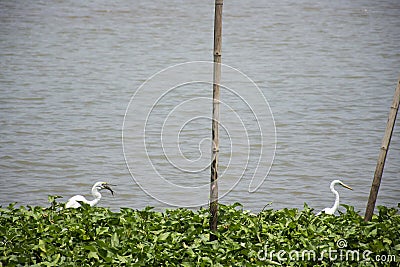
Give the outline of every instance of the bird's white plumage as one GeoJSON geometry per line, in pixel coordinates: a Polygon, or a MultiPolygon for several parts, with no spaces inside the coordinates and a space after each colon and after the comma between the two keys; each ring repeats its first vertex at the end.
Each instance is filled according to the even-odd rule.
{"type": "Polygon", "coordinates": [[[352,188],[344,184],[342,181],[338,180],[331,181],[330,188],[331,191],[336,197],[334,204],[331,208],[326,208],[316,214],[319,215],[323,212],[326,214],[328,214],[332,215],[335,213],[339,206],[340,196],[339,198],[339,193],[335,190],[334,186],[337,184],[338,184],[348,189],[352,190],[352,188]]]}
{"type": "Polygon", "coordinates": [[[93,185],[91,192],[94,198],[94,199],[90,201],[85,198],[84,196],[80,195],[76,195],[70,198],[65,205],[65,208],[77,208],[81,206],[82,205],[78,202],[82,202],[92,206],[96,205],[100,200],[102,196],[101,197],[100,191],[104,189],[110,190],[112,194],[113,192],[111,188],[110,188],[108,183],[104,182],[98,182],[93,185]]]}

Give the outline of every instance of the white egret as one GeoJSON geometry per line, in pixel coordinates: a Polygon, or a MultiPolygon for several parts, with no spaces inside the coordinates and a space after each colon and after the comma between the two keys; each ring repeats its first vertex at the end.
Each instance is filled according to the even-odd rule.
{"type": "Polygon", "coordinates": [[[100,200],[102,196],[101,197],[100,191],[104,189],[105,189],[109,190],[112,194],[113,196],[114,191],[110,188],[111,184],[109,184],[106,182],[96,182],[92,188],[91,192],[94,198],[93,200],[89,201],[83,196],[81,195],[76,195],[70,198],[65,205],[65,208],[77,208],[81,206],[82,205],[78,202],[82,202],[88,204],[92,206],[96,205],[100,200]]]}
{"type": "Polygon", "coordinates": [[[338,180],[331,181],[330,188],[331,191],[336,197],[334,204],[332,208],[326,208],[316,214],[319,215],[323,212],[326,214],[328,214],[332,215],[335,213],[339,206],[339,194],[334,188],[335,185],[338,184],[348,189],[353,190],[352,188],[344,184],[342,181],[338,180]]]}

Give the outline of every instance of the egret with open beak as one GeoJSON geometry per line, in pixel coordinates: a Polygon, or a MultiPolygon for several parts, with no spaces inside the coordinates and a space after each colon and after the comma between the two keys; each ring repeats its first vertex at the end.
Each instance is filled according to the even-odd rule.
{"type": "Polygon", "coordinates": [[[92,188],[91,192],[94,198],[94,199],[90,201],[85,198],[84,196],[80,195],[76,195],[70,198],[65,205],[65,208],[77,208],[81,206],[82,205],[78,202],[82,202],[90,205],[91,206],[95,206],[100,200],[102,196],[100,193],[101,190],[106,189],[110,191],[113,196],[114,192],[111,188],[112,185],[106,182],[96,182],[92,188]]]}

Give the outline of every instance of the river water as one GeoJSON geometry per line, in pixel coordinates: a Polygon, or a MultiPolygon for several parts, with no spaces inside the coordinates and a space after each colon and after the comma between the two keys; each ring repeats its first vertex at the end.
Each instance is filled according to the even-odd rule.
{"type": "MultiPolygon", "coordinates": [[[[47,205],[47,195],[62,195],[65,202],[72,195],[80,193],[90,197],[90,188],[94,182],[103,180],[115,184],[115,197],[105,192],[99,205],[117,210],[121,207],[142,208],[149,205],[159,209],[176,206],[206,206],[208,201],[209,162],[211,157],[211,128],[212,66],[206,62],[212,60],[214,2],[210,1],[77,1],[63,0],[49,1],[0,1],[0,205],[5,206],[14,201],[22,205],[47,205]]],[[[364,212],[389,111],[400,70],[400,2],[395,0],[378,1],[297,1],[287,0],[239,1],[224,2],[222,54],[222,81],[229,85],[221,89],[220,168],[221,203],[242,202],[246,208],[257,212],[270,202],[272,208],[302,208],[304,203],[317,210],[333,204],[333,196],[329,190],[330,181],[339,178],[355,190],[339,188],[341,203],[355,206],[357,210],[364,212]]],[[[394,129],[378,199],[378,205],[396,206],[400,201],[400,131],[398,126],[394,129]]]]}

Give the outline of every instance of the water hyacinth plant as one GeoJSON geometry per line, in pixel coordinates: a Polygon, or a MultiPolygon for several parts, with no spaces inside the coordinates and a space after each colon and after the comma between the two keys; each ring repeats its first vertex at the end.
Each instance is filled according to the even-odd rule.
{"type": "Polygon", "coordinates": [[[372,222],[364,222],[363,218],[351,206],[343,205],[347,210],[339,216],[325,215],[315,216],[315,212],[306,205],[303,210],[291,209],[274,210],[269,208],[256,215],[244,210],[239,203],[220,206],[217,240],[209,242],[209,211],[205,209],[195,211],[187,209],[169,209],[163,212],[154,211],[151,207],[140,210],[121,208],[119,212],[113,212],[106,208],[85,206],[75,209],[60,209],[61,205],[56,202],[56,197],[49,197],[51,207],[17,207],[13,204],[0,209],[0,266],[201,266],[398,266],[400,259],[400,217],[398,208],[379,207],[379,213],[373,217],[372,222]]]}

